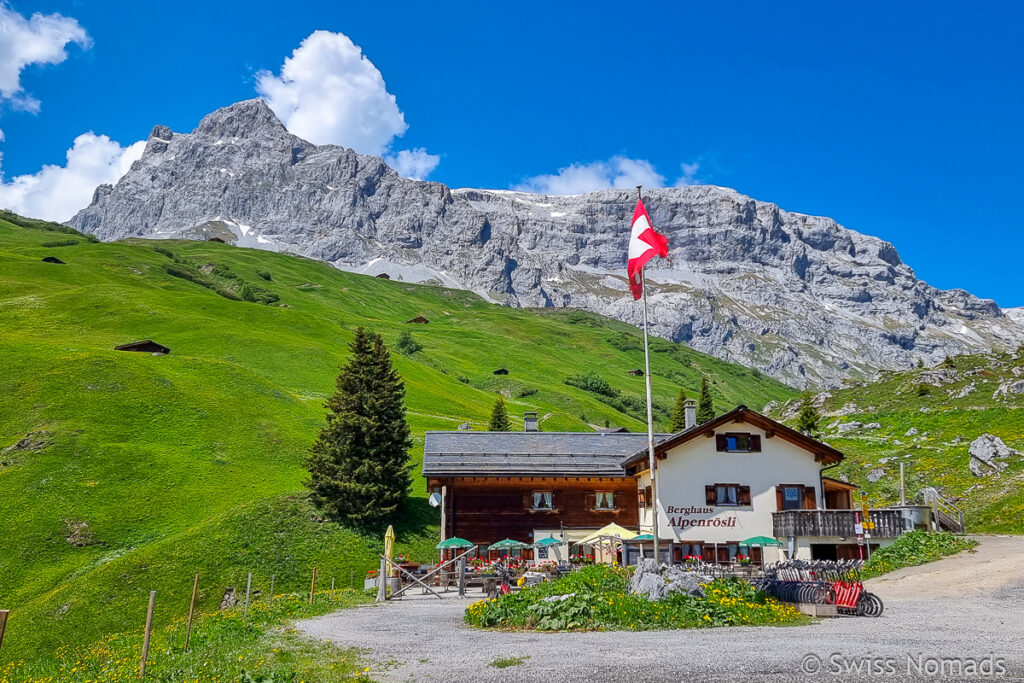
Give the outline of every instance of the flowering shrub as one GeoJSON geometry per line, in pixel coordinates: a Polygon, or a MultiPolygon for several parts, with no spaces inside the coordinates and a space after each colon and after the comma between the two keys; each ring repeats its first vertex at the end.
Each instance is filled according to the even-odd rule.
{"type": "Polygon", "coordinates": [[[699,562],[703,559],[697,555],[687,555],[682,558],[685,563],[694,564],[699,562]]]}
{"type": "Polygon", "coordinates": [[[380,571],[376,569],[372,569],[367,572],[366,577],[368,579],[372,579],[377,577],[380,571]]]}
{"type": "Polygon", "coordinates": [[[716,580],[705,587],[706,596],[702,598],[677,594],[656,603],[629,592],[630,569],[598,565],[581,568],[562,578],[532,586],[496,599],[476,602],[467,608],[464,619],[473,626],[544,630],[601,629],[616,630],[643,630],[745,625],[777,625],[799,623],[805,619],[795,608],[778,602],[753,588],[749,583],[735,579],[716,580]],[[569,596],[559,600],[543,601],[549,596],[569,596]]]}
{"type": "Polygon", "coordinates": [[[580,554],[571,555],[569,559],[571,564],[579,566],[584,565],[593,565],[595,561],[594,555],[580,554]]]}
{"type": "Polygon", "coordinates": [[[738,564],[746,566],[751,564],[751,560],[749,556],[740,554],[736,556],[736,561],[737,559],[738,564]]]}
{"type": "Polygon", "coordinates": [[[404,564],[409,562],[409,557],[404,554],[397,554],[393,559],[394,562],[398,564],[404,564]]]}

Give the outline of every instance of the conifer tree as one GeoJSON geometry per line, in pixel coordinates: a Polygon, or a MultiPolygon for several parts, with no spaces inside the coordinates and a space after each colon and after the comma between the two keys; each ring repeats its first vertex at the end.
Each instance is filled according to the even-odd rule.
{"type": "Polygon", "coordinates": [[[327,411],[326,421],[306,461],[310,476],[305,484],[312,492],[313,502],[331,516],[348,523],[366,527],[376,526],[391,518],[406,495],[411,482],[408,466],[408,450],[412,444],[404,406],[405,389],[402,380],[392,366],[390,354],[380,336],[359,327],[350,345],[351,357],[341,369],[336,382],[336,391],[325,404],[327,411]]]}
{"type": "Polygon", "coordinates": [[[507,410],[502,397],[499,396],[493,407],[489,425],[489,431],[498,431],[505,432],[510,431],[510,425],[508,417],[507,410]]]}
{"type": "Polygon", "coordinates": [[[680,389],[671,414],[671,432],[678,432],[682,431],[686,428],[685,415],[685,402],[687,398],[685,389],[681,388],[680,389]]]}
{"type": "Polygon", "coordinates": [[[709,384],[706,376],[702,374],[700,392],[696,415],[697,424],[702,424],[713,419],[715,415],[711,393],[709,384]]]}
{"type": "Polygon", "coordinates": [[[817,433],[820,416],[812,401],[810,394],[805,393],[802,398],[801,408],[798,415],[797,422],[797,430],[809,436],[813,436],[817,433]]]}

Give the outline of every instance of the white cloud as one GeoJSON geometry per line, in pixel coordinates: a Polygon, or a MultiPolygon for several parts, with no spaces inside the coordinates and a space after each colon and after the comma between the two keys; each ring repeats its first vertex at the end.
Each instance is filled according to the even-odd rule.
{"type": "Polygon", "coordinates": [[[0,182],[0,207],[9,209],[23,215],[57,221],[67,220],[90,202],[95,188],[102,183],[114,183],[126,173],[134,161],[140,158],[145,146],[144,140],[125,147],[105,136],[89,132],[78,136],[66,154],[66,166],[46,165],[37,173],[18,176],[7,182],[0,182]]]}
{"type": "Polygon", "coordinates": [[[641,184],[647,187],[663,187],[665,179],[649,161],[619,156],[615,156],[607,161],[599,161],[586,164],[575,163],[560,169],[557,173],[534,176],[513,188],[517,190],[547,194],[563,195],[576,194],[603,189],[618,189],[631,188],[641,184]]]}
{"type": "Polygon", "coordinates": [[[440,156],[427,153],[425,148],[416,148],[412,150],[401,150],[396,154],[385,157],[385,161],[402,176],[408,178],[416,180],[423,180],[435,169],[440,160],[440,156]]]}
{"type": "Polygon", "coordinates": [[[89,36],[75,19],[56,14],[44,15],[37,12],[27,19],[0,1],[0,99],[8,100],[15,108],[38,113],[40,102],[23,91],[20,81],[21,72],[25,67],[35,64],[59,64],[67,58],[66,45],[74,43],[86,49],[92,44],[89,36]]]}
{"type": "Polygon", "coordinates": [[[393,95],[389,93],[380,71],[345,34],[317,30],[306,38],[284,62],[279,76],[263,70],[257,76],[257,90],[291,133],[317,144],[339,144],[367,154],[384,154],[394,137],[402,135],[408,127],[393,95]]]}
{"type": "Polygon", "coordinates": [[[674,186],[678,187],[690,185],[699,184],[696,174],[698,173],[700,166],[699,162],[687,163],[683,162],[681,165],[682,175],[675,181],[674,186]]]}

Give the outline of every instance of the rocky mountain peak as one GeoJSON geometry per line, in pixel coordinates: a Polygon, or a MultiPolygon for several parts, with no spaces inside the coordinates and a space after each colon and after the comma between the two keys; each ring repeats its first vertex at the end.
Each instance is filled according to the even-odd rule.
{"type": "MultiPolygon", "coordinates": [[[[572,196],[550,196],[501,190],[459,189],[401,178],[380,159],[332,145],[316,146],[288,133],[264,101],[255,98],[220,109],[205,117],[192,134],[178,134],[158,125],[149,139],[146,153],[114,187],[105,186],[69,223],[104,240],[131,236],[208,238],[215,236],[237,245],[294,252],[350,270],[472,290],[494,302],[515,306],[575,307],[596,311],[635,324],[641,317],[625,283],[626,246],[635,195],[625,190],[607,190],[572,196]]],[[[959,290],[940,291],[919,280],[890,243],[843,227],[830,218],[790,212],[727,188],[704,185],[650,190],[644,200],[656,226],[668,236],[671,261],[656,261],[648,271],[652,331],[707,353],[756,368],[795,385],[835,386],[848,376],[869,376],[879,369],[909,369],[920,359],[933,366],[948,355],[1016,346],[1024,342],[1024,314],[1005,315],[995,303],[959,290]]]]}
{"type": "Polygon", "coordinates": [[[204,117],[195,130],[195,134],[208,136],[216,139],[266,136],[275,137],[290,136],[285,127],[263,99],[254,97],[217,110],[204,117]]]}

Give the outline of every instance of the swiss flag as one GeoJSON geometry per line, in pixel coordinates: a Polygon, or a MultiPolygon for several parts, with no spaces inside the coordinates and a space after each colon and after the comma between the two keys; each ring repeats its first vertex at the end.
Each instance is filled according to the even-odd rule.
{"type": "Polygon", "coordinates": [[[654,230],[649,216],[641,200],[638,200],[634,214],[628,248],[628,264],[627,269],[630,288],[635,300],[639,300],[643,293],[641,278],[641,272],[645,264],[656,255],[664,258],[668,257],[667,238],[654,230]]]}

